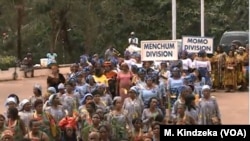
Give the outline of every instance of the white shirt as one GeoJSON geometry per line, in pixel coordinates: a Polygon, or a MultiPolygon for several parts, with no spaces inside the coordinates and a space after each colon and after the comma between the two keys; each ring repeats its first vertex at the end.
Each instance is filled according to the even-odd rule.
{"type": "Polygon", "coordinates": [[[182,66],[183,68],[181,69],[185,70],[189,70],[187,69],[192,68],[192,60],[189,58],[185,59],[182,59],[182,66]]]}
{"type": "Polygon", "coordinates": [[[131,38],[131,36],[128,40],[129,45],[130,44],[134,44],[138,45],[139,43],[138,38],[136,37],[131,38]]]}
{"type": "Polygon", "coordinates": [[[196,69],[197,69],[201,67],[202,68],[207,68],[208,71],[211,71],[211,65],[210,61],[204,61],[194,60],[194,65],[196,69]]]}

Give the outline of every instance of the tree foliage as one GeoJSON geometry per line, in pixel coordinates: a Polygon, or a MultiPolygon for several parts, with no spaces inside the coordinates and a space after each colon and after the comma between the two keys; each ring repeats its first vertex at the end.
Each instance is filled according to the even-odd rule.
{"type": "MultiPolygon", "coordinates": [[[[53,47],[59,55],[61,63],[67,63],[78,59],[81,54],[85,52],[92,54],[97,52],[102,54],[108,45],[113,45],[121,52],[128,46],[127,39],[131,31],[135,31],[139,38],[144,40],[171,39],[171,0],[144,0],[142,1],[134,0],[47,0],[23,0],[24,12],[22,26],[22,49],[23,55],[27,50],[27,48],[31,48],[37,62],[41,58],[53,47]]],[[[215,38],[215,43],[218,43],[220,36],[227,30],[248,30],[249,17],[248,8],[249,0],[205,0],[205,32],[206,36],[211,36],[215,38]]],[[[8,39],[0,43],[1,54],[8,55],[16,55],[17,25],[17,12],[15,8],[16,0],[2,0],[0,3],[0,33],[8,33],[8,39]]],[[[177,0],[177,38],[181,38],[184,35],[200,36],[200,1],[194,0],[185,1],[177,0]]]]}

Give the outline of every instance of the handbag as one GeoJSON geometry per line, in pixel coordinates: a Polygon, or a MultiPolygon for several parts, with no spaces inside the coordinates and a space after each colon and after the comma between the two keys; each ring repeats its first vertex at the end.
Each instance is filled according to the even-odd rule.
{"type": "MultiPolygon", "coordinates": [[[[211,120],[213,125],[220,125],[221,124],[219,119],[218,116],[214,115],[212,115],[211,120]]],[[[215,100],[214,98],[213,101],[214,105],[216,105],[215,100]]]]}
{"type": "Polygon", "coordinates": [[[213,125],[219,125],[220,123],[220,122],[217,116],[212,116],[211,118],[213,125]]]}

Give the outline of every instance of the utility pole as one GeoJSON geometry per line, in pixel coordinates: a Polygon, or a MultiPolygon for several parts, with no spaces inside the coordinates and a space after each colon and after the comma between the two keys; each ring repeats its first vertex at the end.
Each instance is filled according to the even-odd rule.
{"type": "Polygon", "coordinates": [[[23,14],[23,0],[16,0],[15,3],[15,7],[17,11],[17,56],[18,60],[21,60],[22,58],[22,42],[21,29],[23,14]]]}
{"type": "Polygon", "coordinates": [[[201,14],[201,20],[200,18],[201,22],[200,25],[201,23],[201,37],[204,37],[205,35],[205,25],[204,20],[205,22],[204,15],[204,0],[200,0],[201,14]]]}
{"type": "Polygon", "coordinates": [[[172,40],[176,40],[176,0],[172,0],[172,40]]]}

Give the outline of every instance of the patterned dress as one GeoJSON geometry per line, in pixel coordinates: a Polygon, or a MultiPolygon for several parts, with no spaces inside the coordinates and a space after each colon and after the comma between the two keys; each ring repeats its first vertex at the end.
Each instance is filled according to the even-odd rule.
{"type": "Polygon", "coordinates": [[[55,120],[57,123],[62,119],[63,119],[65,115],[65,110],[64,112],[63,106],[60,105],[56,108],[54,108],[50,106],[45,109],[45,111],[47,111],[50,115],[51,113],[51,115],[55,120]]]}
{"type": "Polygon", "coordinates": [[[233,86],[231,87],[236,88],[237,81],[237,77],[234,65],[236,64],[236,60],[235,57],[233,57],[227,56],[226,59],[226,67],[224,71],[224,84],[227,88],[227,86],[233,86]]]}
{"type": "Polygon", "coordinates": [[[112,141],[123,140],[128,140],[128,132],[126,128],[128,124],[128,118],[126,117],[127,113],[124,111],[123,113],[119,114],[115,114],[114,112],[110,112],[108,116],[107,115],[107,120],[111,125],[111,127],[112,141]]]}
{"type": "Polygon", "coordinates": [[[123,108],[125,111],[129,111],[128,112],[127,116],[129,120],[129,124],[131,128],[133,127],[132,122],[132,120],[136,118],[140,118],[142,114],[143,108],[144,108],[143,101],[140,100],[142,99],[136,98],[133,100],[129,97],[125,99],[123,104],[123,108]]]}
{"type": "Polygon", "coordinates": [[[213,124],[212,119],[214,117],[219,118],[217,119],[221,119],[221,117],[219,107],[217,102],[215,98],[216,97],[212,97],[208,99],[207,100],[203,98],[201,98],[198,105],[199,109],[199,124],[204,125],[211,125],[213,124]]]}
{"type": "Polygon", "coordinates": [[[236,70],[237,76],[237,84],[241,84],[245,82],[244,75],[242,72],[243,72],[243,65],[244,59],[244,55],[239,54],[236,56],[237,62],[236,70]]]}
{"type": "Polygon", "coordinates": [[[156,86],[154,87],[149,89],[148,87],[147,89],[147,87],[141,90],[139,97],[143,102],[144,104],[144,108],[148,108],[147,107],[149,103],[149,100],[153,97],[155,97],[159,99],[160,99],[162,98],[160,93],[159,88],[160,87],[156,86]]]}
{"type": "Polygon", "coordinates": [[[160,109],[156,109],[156,110],[155,112],[151,112],[148,108],[146,109],[144,109],[142,115],[142,120],[144,125],[143,128],[143,132],[148,132],[150,129],[151,125],[153,121],[149,119],[151,118],[154,117],[152,118],[156,118],[156,116],[161,115],[163,116],[163,114],[161,110],[160,109]]]}
{"type": "Polygon", "coordinates": [[[170,102],[171,106],[172,107],[177,99],[178,99],[179,95],[179,87],[181,87],[184,83],[183,79],[181,78],[177,79],[171,78],[168,79],[167,90],[170,92],[171,96],[170,102]]]}
{"type": "Polygon", "coordinates": [[[38,115],[36,112],[33,114],[33,118],[38,120],[42,123],[41,124],[39,127],[40,131],[41,131],[47,134],[49,138],[49,141],[55,141],[56,139],[60,134],[59,128],[57,126],[55,121],[51,115],[49,113],[43,112],[42,115],[38,115]]]}
{"type": "Polygon", "coordinates": [[[225,65],[225,60],[226,54],[224,53],[218,53],[216,52],[212,58],[211,60],[212,74],[213,86],[217,88],[221,88],[222,83],[223,79],[223,68],[225,65]]]}

